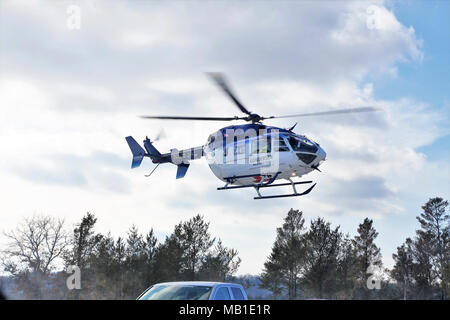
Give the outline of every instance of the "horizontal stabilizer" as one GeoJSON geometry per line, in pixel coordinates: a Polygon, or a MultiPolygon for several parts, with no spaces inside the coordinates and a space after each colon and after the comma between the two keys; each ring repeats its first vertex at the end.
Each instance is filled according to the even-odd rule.
{"type": "Polygon", "coordinates": [[[190,164],[181,163],[183,164],[179,164],[177,170],[176,179],[179,179],[184,177],[188,169],[190,164]]]}

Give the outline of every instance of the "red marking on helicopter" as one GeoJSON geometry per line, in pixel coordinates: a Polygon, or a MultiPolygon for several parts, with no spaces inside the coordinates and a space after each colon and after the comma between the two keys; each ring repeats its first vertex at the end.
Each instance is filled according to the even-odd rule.
{"type": "MultiPolygon", "coordinates": [[[[253,177],[254,181],[252,182],[256,183],[260,183],[262,179],[262,177],[260,176],[257,176],[253,177]]],[[[266,182],[270,180],[271,179],[267,178],[262,181],[265,182],[266,182]]]]}

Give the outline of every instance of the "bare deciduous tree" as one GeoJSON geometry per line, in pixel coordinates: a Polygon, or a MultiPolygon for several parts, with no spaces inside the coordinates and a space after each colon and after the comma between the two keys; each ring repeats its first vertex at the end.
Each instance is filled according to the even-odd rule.
{"type": "Polygon", "coordinates": [[[67,236],[64,230],[64,221],[47,216],[36,215],[31,218],[26,218],[23,223],[14,230],[3,233],[9,241],[6,250],[3,250],[4,259],[3,263],[6,270],[14,275],[18,273],[27,271],[48,274],[54,267],[55,260],[62,254],[67,244],[67,236]]]}

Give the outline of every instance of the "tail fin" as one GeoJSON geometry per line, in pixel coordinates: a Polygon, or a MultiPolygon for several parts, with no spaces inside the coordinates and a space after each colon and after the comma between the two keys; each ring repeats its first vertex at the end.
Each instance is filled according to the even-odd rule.
{"type": "Polygon", "coordinates": [[[147,137],[144,141],[144,146],[145,150],[140,146],[132,136],[129,136],[125,138],[133,155],[132,163],[131,168],[139,167],[144,157],[146,156],[151,158],[153,163],[158,163],[156,164],[164,163],[168,163],[177,164],[177,171],[176,178],[179,179],[184,177],[189,167],[189,163],[184,162],[179,164],[173,162],[171,157],[171,153],[161,154],[153,145],[151,141],[147,137]]]}
{"type": "Polygon", "coordinates": [[[132,163],[131,168],[134,168],[139,167],[143,159],[146,154],[144,149],[140,146],[132,136],[129,136],[125,138],[133,155],[132,163]]]}
{"type": "Polygon", "coordinates": [[[154,159],[158,160],[161,158],[161,154],[153,145],[148,137],[146,137],[146,138],[144,141],[144,146],[147,152],[151,159],[154,159]]]}

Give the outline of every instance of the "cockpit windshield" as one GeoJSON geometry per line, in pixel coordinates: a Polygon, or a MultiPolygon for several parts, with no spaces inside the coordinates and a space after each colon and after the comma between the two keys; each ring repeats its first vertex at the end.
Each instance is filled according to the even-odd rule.
{"type": "Polygon", "coordinates": [[[296,136],[290,136],[288,140],[291,146],[294,151],[300,151],[305,152],[316,153],[318,149],[312,142],[306,139],[296,136]]]}

